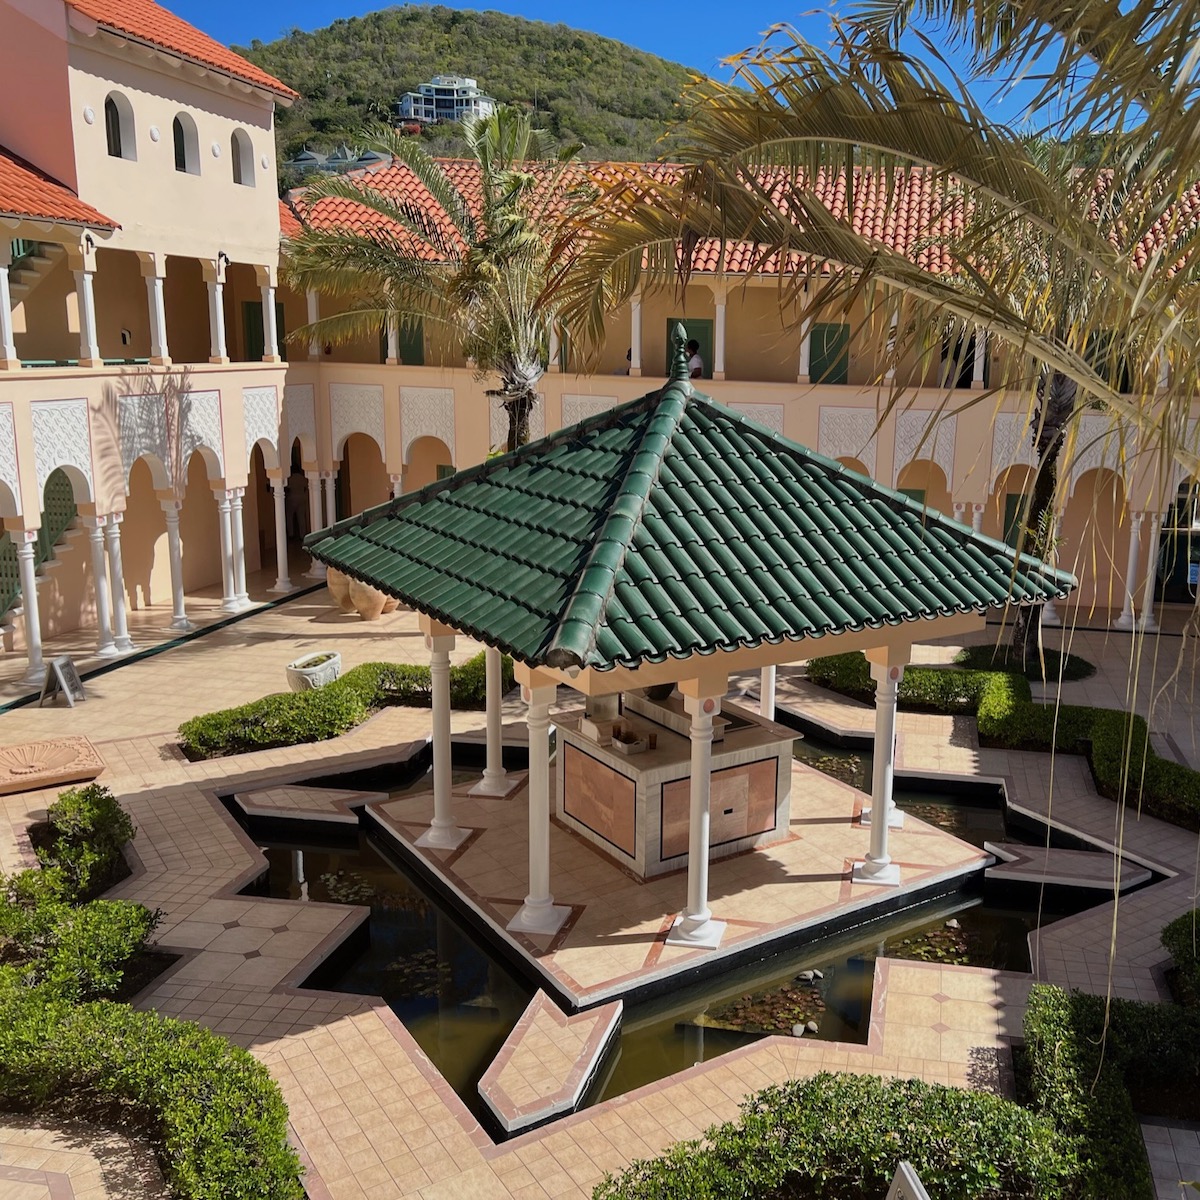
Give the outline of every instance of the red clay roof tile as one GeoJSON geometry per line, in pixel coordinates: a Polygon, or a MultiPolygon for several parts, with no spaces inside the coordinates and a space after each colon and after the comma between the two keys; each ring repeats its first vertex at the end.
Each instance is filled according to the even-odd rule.
{"type": "Polygon", "coordinates": [[[68,188],[6,149],[0,146],[0,215],[32,218],[102,229],[117,229],[118,224],[81,200],[68,188]]]}
{"type": "Polygon", "coordinates": [[[137,40],[148,43],[174,54],[289,98],[297,98],[299,94],[277,79],[180,18],[152,0],[65,0],[69,6],[107,29],[137,40]]]}

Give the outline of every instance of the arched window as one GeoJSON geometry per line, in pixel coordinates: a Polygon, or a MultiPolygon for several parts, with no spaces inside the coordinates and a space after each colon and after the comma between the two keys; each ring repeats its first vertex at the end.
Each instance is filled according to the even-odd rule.
{"type": "Polygon", "coordinates": [[[104,105],[105,126],[108,156],[132,160],[136,160],[136,150],[132,107],[127,98],[119,92],[112,92],[106,97],[104,105]]]}
{"type": "Polygon", "coordinates": [[[194,120],[187,113],[180,113],[173,120],[173,131],[175,168],[179,173],[200,174],[198,134],[194,120]]]}
{"type": "Polygon", "coordinates": [[[255,182],[253,148],[248,134],[243,129],[236,129],[231,136],[231,151],[233,180],[237,184],[253,187],[255,182]]]}

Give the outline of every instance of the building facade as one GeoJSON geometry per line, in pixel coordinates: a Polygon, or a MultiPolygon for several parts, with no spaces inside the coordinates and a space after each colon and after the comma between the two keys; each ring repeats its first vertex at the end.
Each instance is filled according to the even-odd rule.
{"type": "MultiPolygon", "coordinates": [[[[78,628],[92,629],[101,655],[129,651],[128,611],[158,606],[185,630],[187,592],[219,585],[227,613],[248,606],[247,576],[264,569],[280,594],[291,589],[297,570],[322,575],[297,549],[302,534],[483,459],[505,439],[506,416],[453,346],[419,329],[336,348],[286,338],[333,306],[277,285],[281,241],[298,230],[295,215],[277,200],[272,115],[295,94],[149,0],[129,0],[118,26],[101,0],[0,0],[0,303],[0,590],[5,650],[28,658],[30,678],[41,673],[41,640],[78,628]]],[[[782,312],[774,284],[744,279],[719,259],[679,291],[648,292],[611,317],[604,357],[582,372],[568,345],[555,348],[533,419],[535,437],[639,396],[665,380],[670,328],[680,320],[700,342],[708,393],[738,412],[1003,539],[1030,488],[1029,398],[987,388],[998,360],[983,331],[946,361],[885,364],[889,332],[858,310],[801,325],[782,312]],[[887,407],[892,372],[909,388],[905,406],[887,407]]],[[[1068,447],[1059,564],[1081,576],[1080,604],[1125,627],[1149,618],[1172,570],[1178,575],[1167,599],[1191,600],[1190,510],[1176,498],[1192,481],[1145,466],[1107,416],[1087,413],[1068,447]],[[1162,529],[1186,526],[1187,557],[1180,577],[1162,529]]]]}
{"type": "Polygon", "coordinates": [[[495,110],[496,101],[479,90],[476,78],[437,74],[429,83],[421,84],[417,91],[411,91],[403,95],[397,105],[397,114],[401,119],[427,123],[461,121],[467,117],[485,117],[495,110]]]}

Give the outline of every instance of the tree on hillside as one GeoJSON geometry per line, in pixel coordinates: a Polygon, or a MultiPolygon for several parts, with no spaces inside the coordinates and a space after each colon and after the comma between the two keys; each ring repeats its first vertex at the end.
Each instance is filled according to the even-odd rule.
{"type": "MultiPolygon", "coordinates": [[[[603,315],[638,289],[676,285],[690,270],[690,248],[706,236],[757,245],[749,273],[778,274],[781,312],[794,305],[797,325],[817,312],[865,300],[869,312],[900,315],[894,362],[907,351],[935,352],[937,342],[967,340],[979,326],[1010,348],[1011,376],[993,383],[1026,395],[1039,470],[1028,524],[1050,542],[1059,452],[1076,430],[1074,419],[1083,406],[1103,408],[1139,438],[1137,453],[1156,458],[1163,479],[1177,457],[1194,474],[1197,458],[1181,437],[1197,382],[1196,227],[1183,216],[1195,183],[1200,110],[1191,105],[1193,68],[1163,40],[1161,11],[1138,6],[1115,44],[1107,34],[1114,6],[1094,0],[1057,8],[1046,0],[897,0],[837,26],[834,52],[822,51],[783,26],[740,62],[740,79],[730,85],[702,82],[686,98],[677,181],[625,178],[600,195],[595,209],[559,247],[562,260],[553,289],[574,343],[585,348],[603,338],[603,315]],[[949,27],[973,73],[1007,79],[1060,41],[1065,47],[1029,114],[1047,119],[1031,138],[991,119],[988,105],[941,60],[933,67],[898,48],[895,29],[913,9],[949,27]],[[851,224],[854,189],[873,188],[874,226],[903,218],[904,178],[914,172],[934,197],[927,243],[905,254],[851,224]],[[1107,137],[1083,142],[1073,135],[1084,117],[1102,121],[1107,137]],[[811,182],[845,170],[846,192],[819,192],[811,182]],[[1160,392],[1158,362],[1164,354],[1172,364],[1168,389],[1160,392]],[[1121,390],[1121,363],[1131,365],[1130,392],[1121,390]],[[1090,52],[1102,57],[1078,70],[1090,52]]],[[[1196,45],[1198,0],[1184,0],[1193,24],[1181,46],[1196,45]]],[[[887,395],[887,411],[906,401],[900,374],[887,395]]],[[[1017,631],[1022,646],[1035,615],[1017,631]]]]}
{"type": "Polygon", "coordinates": [[[480,377],[499,376],[500,386],[487,394],[500,397],[509,418],[508,448],[528,441],[530,417],[547,361],[551,308],[538,307],[549,267],[550,246],[580,174],[570,169],[578,146],[559,147],[522,112],[504,105],[489,116],[463,123],[464,138],[480,173],[479,197],[465,195],[416,141],[383,131],[369,139],[373,148],[389,154],[420,191],[375,187],[373,175],[322,177],[306,188],[298,201],[307,223],[286,249],[285,272],[292,285],[347,302],[347,310],[295,331],[292,339],[336,342],[377,337],[385,327],[407,328],[430,322],[444,328],[480,377]],[[323,220],[323,201],[352,201],[355,217],[323,220]]]}

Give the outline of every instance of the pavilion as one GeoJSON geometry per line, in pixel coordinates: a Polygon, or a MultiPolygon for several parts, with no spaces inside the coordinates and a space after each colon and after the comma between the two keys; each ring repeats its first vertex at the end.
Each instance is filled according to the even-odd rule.
{"type": "MultiPolygon", "coordinates": [[[[824,653],[864,650],[877,685],[872,807],[891,815],[897,690],[914,641],[978,630],[990,609],[1062,599],[1075,585],[1075,579],[774,433],[697,393],[687,376],[684,330],[678,328],[673,376],[654,392],[313,534],[305,541],[315,558],[398,598],[421,614],[432,668],[433,818],[418,845],[454,849],[468,834],[455,825],[451,801],[449,655],[458,631],[487,646],[487,766],[477,794],[502,794],[500,654],[511,654],[528,708],[529,891],[508,930],[552,935],[567,917],[550,890],[549,712],[561,684],[592,698],[659,684],[676,684],[690,722],[691,761],[686,903],[668,941],[716,948],[725,929],[708,908],[712,731],[731,674],[761,669],[768,680],[776,666],[824,653]]],[[[856,884],[898,885],[900,871],[888,855],[888,820],[873,820],[868,853],[853,869],[856,884]]]]}

